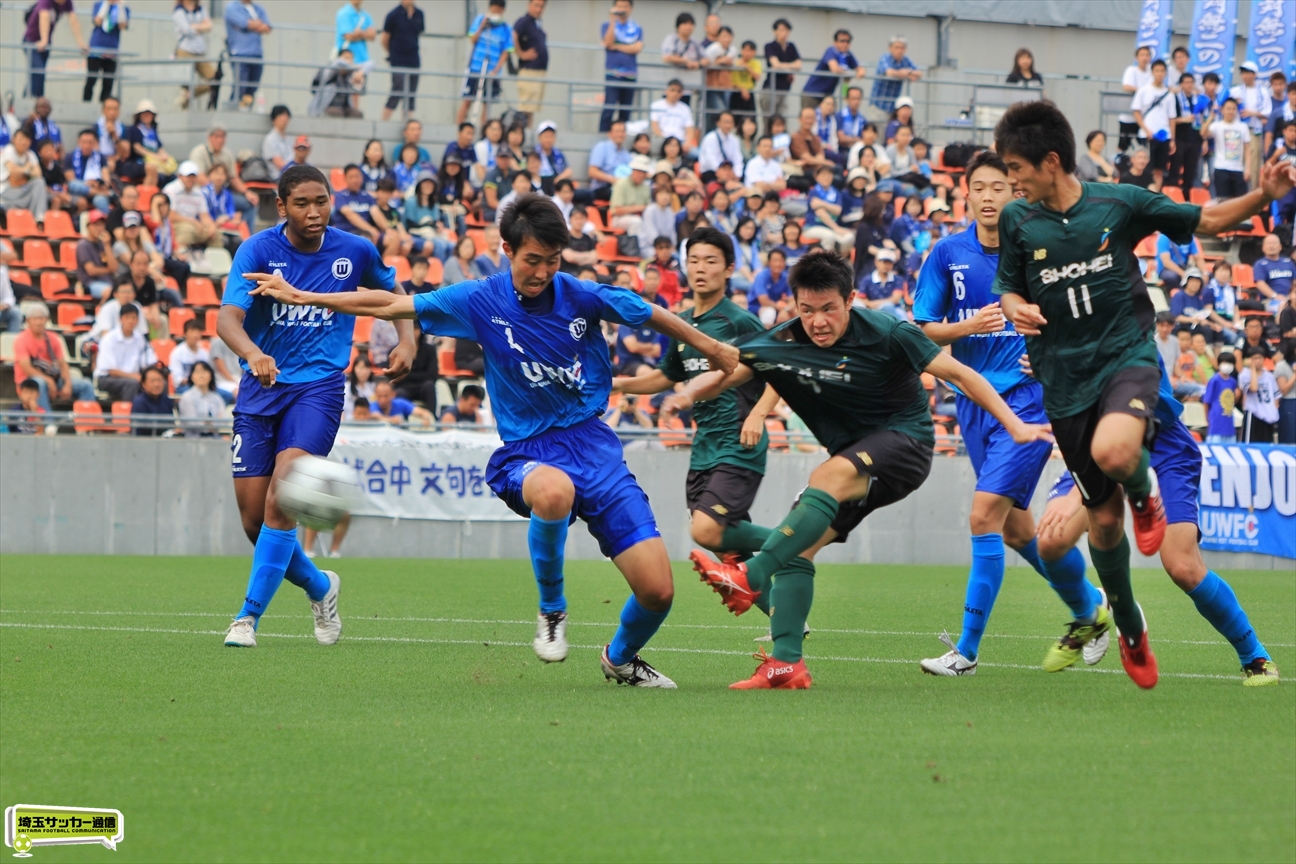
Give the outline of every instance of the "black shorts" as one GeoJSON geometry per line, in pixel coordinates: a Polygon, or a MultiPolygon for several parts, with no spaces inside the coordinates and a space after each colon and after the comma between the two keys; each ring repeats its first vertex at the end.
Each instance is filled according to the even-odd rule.
{"type": "Polygon", "coordinates": [[[744,521],[750,521],[749,511],[764,476],[754,470],[726,464],[721,464],[704,471],[688,471],[686,482],[686,499],[689,512],[701,510],[722,526],[728,526],[744,521]]]}
{"type": "Polygon", "coordinates": [[[1091,448],[1093,435],[1100,420],[1107,414],[1119,413],[1139,417],[1147,421],[1146,443],[1149,448],[1156,433],[1155,411],[1159,398],[1161,372],[1157,367],[1138,366],[1120,370],[1111,377],[1097,402],[1084,412],[1064,418],[1050,418],[1055,439],[1086,507],[1093,508],[1103,505],[1118,489],[1120,484],[1106,475],[1092,458],[1091,448]]]}
{"type": "Polygon", "coordinates": [[[467,100],[476,99],[480,82],[486,82],[482,89],[482,102],[498,102],[501,95],[501,84],[499,77],[483,75],[474,75],[470,73],[465,77],[460,98],[467,100]]]}
{"type": "Polygon", "coordinates": [[[930,473],[933,457],[933,447],[900,432],[886,430],[869,435],[834,454],[850,460],[861,475],[868,475],[871,480],[866,498],[840,503],[838,514],[830,526],[838,535],[832,542],[845,542],[851,531],[861,523],[871,512],[902,500],[922,485],[930,473]]]}
{"type": "Polygon", "coordinates": [[[1148,167],[1150,170],[1166,172],[1170,166],[1170,150],[1171,140],[1165,140],[1151,139],[1146,141],[1150,159],[1148,167]]]}

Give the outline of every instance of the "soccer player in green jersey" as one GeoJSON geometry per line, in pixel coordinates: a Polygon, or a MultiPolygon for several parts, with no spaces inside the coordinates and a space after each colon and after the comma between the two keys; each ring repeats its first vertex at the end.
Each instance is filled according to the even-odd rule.
{"type": "MultiPolygon", "coordinates": [[[[772,390],[765,395],[759,382],[751,382],[694,406],[689,398],[672,396],[663,405],[664,412],[692,409],[696,426],[686,484],[686,502],[691,515],[691,533],[695,542],[713,551],[728,553],[745,558],[759,550],[770,530],[751,524],[749,513],[764,474],[769,437],[763,431],[751,445],[741,441],[744,422],[754,406],[763,401],[761,416],[769,413],[778,397],[772,390]]],[[[728,234],[708,225],[695,230],[688,239],[686,270],[696,305],[680,313],[680,319],[720,342],[732,343],[742,337],[766,331],[759,319],[727,298],[726,289],[734,267],[733,244],[728,234]]],[[[613,379],[613,391],[634,394],[654,394],[673,389],[678,384],[710,371],[708,358],[684,343],[672,339],[658,369],[638,376],[613,379]]]]}
{"type": "Polygon", "coordinates": [[[814,471],[788,516],[766,538],[759,552],[749,562],[715,561],[699,549],[690,556],[703,579],[711,585],[734,614],[743,614],[761,594],[770,591],[773,655],[757,654],[760,664],[752,678],[730,685],[735,689],[806,689],[812,681],[802,656],[804,626],[813,598],[814,556],[830,542],[841,542],[869,513],[907,497],[924,482],[931,468],[935,435],[921,373],[928,372],[951,383],[1000,422],[1018,444],[1051,439],[1047,427],[1022,422],[985,379],[943,351],[914,325],[880,311],[854,307],[855,292],[850,264],[834,254],[817,250],[804,256],[792,270],[789,280],[799,317],[739,344],[740,365],[733,373],[707,372],[691,381],[684,393],[694,399],[708,398],[756,379],[773,386],[832,455],[814,471]]]}
{"type": "Polygon", "coordinates": [[[1158,552],[1167,527],[1156,474],[1149,465],[1149,446],[1156,433],[1155,413],[1160,379],[1156,348],[1150,337],[1154,312],[1133,251],[1141,239],[1159,230],[1176,243],[1189,243],[1194,233],[1215,234],[1247,220],[1293,188],[1293,169],[1265,166],[1257,190],[1204,209],[1135,186],[1081,183],[1075,176],[1075,138],[1066,117],[1051,102],[1039,101],[1012,105],[996,127],[996,149],[1003,158],[1015,187],[1025,197],[1005,207],[1000,218],[1000,257],[994,291],[1002,296],[1002,313],[1026,339],[1031,365],[1044,390],[1045,408],[1069,470],[1088,510],[1091,560],[1102,581],[1119,632],[1122,661],[1128,674],[1140,687],[1151,688],[1157,681],[1157,664],[1148,642],[1146,621],[1132,594],[1122,496],[1115,494],[1122,485],[1130,501],[1138,547],[1146,556],[1158,552]]]}

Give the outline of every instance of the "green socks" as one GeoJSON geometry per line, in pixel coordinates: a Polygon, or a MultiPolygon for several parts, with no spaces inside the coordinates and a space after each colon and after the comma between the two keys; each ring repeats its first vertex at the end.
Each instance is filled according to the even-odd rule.
{"type": "Polygon", "coordinates": [[[779,661],[793,663],[801,660],[805,624],[813,601],[815,566],[813,562],[801,557],[795,557],[778,571],[773,580],[771,615],[771,634],[774,642],[773,655],[779,661]]]}
{"type": "Polygon", "coordinates": [[[1130,567],[1130,544],[1127,536],[1123,535],[1120,542],[1113,550],[1099,550],[1090,543],[1089,547],[1092,561],[1111,606],[1116,625],[1125,636],[1135,636],[1143,631],[1144,623],[1132,593],[1130,567]]]}
{"type": "Polygon", "coordinates": [[[763,593],[770,576],[781,570],[801,553],[818,542],[837,515],[839,506],[835,498],[819,489],[807,488],[802,494],[798,503],[776,529],[768,534],[758,554],[747,563],[748,583],[752,590],[763,593]]]}
{"type": "Polygon", "coordinates": [[[1115,478],[1121,482],[1131,503],[1141,507],[1146,500],[1151,491],[1149,476],[1149,462],[1150,458],[1148,449],[1144,446],[1141,450],[1138,466],[1130,477],[1125,479],[1115,478]]]}
{"type": "Polygon", "coordinates": [[[724,551],[738,553],[745,556],[758,552],[769,536],[771,529],[755,525],[750,522],[744,521],[725,527],[722,537],[722,544],[724,551]]]}

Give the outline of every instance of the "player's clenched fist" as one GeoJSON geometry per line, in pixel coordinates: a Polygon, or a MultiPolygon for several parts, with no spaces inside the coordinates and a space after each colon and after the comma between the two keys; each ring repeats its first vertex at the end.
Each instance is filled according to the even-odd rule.
{"type": "Polygon", "coordinates": [[[974,334],[987,334],[1003,331],[1005,324],[1005,319],[999,303],[992,303],[977,310],[971,320],[974,334]]]}
{"type": "Polygon", "coordinates": [[[1040,328],[1048,323],[1041,313],[1039,306],[1035,304],[1020,303],[1015,305],[1010,318],[1017,332],[1026,336],[1035,336],[1040,335],[1040,328]]]}
{"type": "Polygon", "coordinates": [[[738,367],[740,353],[737,347],[716,341],[712,350],[707,354],[711,370],[720,370],[727,374],[738,367]]]}
{"type": "Polygon", "coordinates": [[[279,370],[273,358],[259,351],[250,354],[245,359],[248,364],[249,370],[264,387],[270,387],[274,385],[279,370]]]}

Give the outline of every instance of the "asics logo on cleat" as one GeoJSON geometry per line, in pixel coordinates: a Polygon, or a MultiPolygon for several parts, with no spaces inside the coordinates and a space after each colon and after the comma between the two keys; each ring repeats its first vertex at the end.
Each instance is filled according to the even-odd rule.
{"type": "Polygon", "coordinates": [[[780,667],[771,667],[767,672],[767,677],[771,679],[778,675],[791,673],[795,668],[792,666],[782,666],[780,667]]]}

